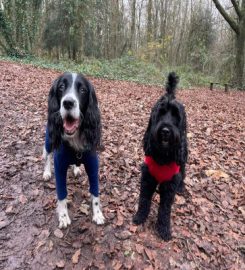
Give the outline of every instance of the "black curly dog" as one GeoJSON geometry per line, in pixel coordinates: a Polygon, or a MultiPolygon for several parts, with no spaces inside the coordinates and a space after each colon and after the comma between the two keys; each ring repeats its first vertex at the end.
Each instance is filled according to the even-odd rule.
{"type": "Polygon", "coordinates": [[[156,229],[161,238],[167,241],[171,239],[170,219],[171,213],[171,207],[173,203],[176,192],[183,192],[184,188],[185,168],[188,153],[187,148],[187,130],[185,107],[175,99],[175,92],[178,81],[178,76],[173,72],[168,75],[168,80],[166,86],[166,94],[159,99],[153,108],[151,114],[147,129],[144,135],[143,145],[145,156],[153,162],[157,166],[159,171],[165,166],[173,166],[177,171],[170,179],[166,179],[163,181],[157,180],[150,171],[150,163],[146,162],[146,158],[142,168],[141,184],[138,210],[132,221],[138,225],[144,223],[149,215],[152,197],[158,185],[159,185],[160,201],[156,226],[156,229]]]}

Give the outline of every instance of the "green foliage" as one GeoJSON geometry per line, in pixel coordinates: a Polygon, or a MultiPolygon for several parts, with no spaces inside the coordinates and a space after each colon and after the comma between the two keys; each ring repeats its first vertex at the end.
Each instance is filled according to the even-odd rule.
{"type": "Polygon", "coordinates": [[[175,71],[180,77],[180,88],[187,88],[193,86],[208,86],[210,82],[213,78],[206,76],[199,72],[193,71],[189,66],[174,67],[170,67],[166,65],[162,70],[155,65],[141,60],[131,56],[127,56],[109,61],[110,60],[102,60],[85,58],[82,63],[77,63],[70,61],[61,61],[56,63],[43,59],[35,58],[30,56],[23,59],[0,56],[0,59],[3,59],[13,61],[17,61],[22,63],[31,64],[35,66],[62,71],[80,72],[87,75],[115,80],[123,80],[136,82],[144,84],[155,85],[163,85],[167,75],[170,71],[175,71]]]}

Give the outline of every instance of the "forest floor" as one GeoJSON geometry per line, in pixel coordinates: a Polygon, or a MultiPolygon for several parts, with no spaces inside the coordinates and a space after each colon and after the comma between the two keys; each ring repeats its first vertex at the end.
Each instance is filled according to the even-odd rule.
{"type": "Polygon", "coordinates": [[[87,180],[84,171],[81,177],[75,179],[69,171],[68,187],[70,203],[69,210],[73,222],[68,229],[60,231],[55,210],[56,200],[54,177],[46,182],[42,179],[43,163],[41,157],[47,113],[47,96],[51,83],[59,72],[4,61],[0,61],[0,91],[1,95],[0,136],[0,269],[99,269],[225,269],[245,269],[245,176],[244,172],[245,134],[245,93],[233,91],[226,93],[220,90],[211,91],[207,89],[188,89],[177,92],[179,99],[185,104],[188,118],[189,158],[186,181],[187,193],[183,196],[176,196],[172,214],[172,240],[168,242],[161,241],[154,232],[159,196],[155,195],[150,215],[145,225],[136,227],[132,223],[132,216],[136,209],[139,190],[140,166],[143,160],[142,139],[148,120],[151,108],[164,90],[156,87],[127,82],[90,78],[96,89],[103,118],[103,142],[105,149],[100,155],[100,182],[101,200],[106,221],[106,225],[98,226],[91,222],[91,211],[86,211],[90,205],[87,180]]]}

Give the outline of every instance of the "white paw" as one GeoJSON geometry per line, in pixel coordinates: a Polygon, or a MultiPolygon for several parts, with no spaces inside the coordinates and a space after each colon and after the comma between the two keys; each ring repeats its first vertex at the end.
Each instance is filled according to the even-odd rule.
{"type": "Polygon", "coordinates": [[[59,216],[59,226],[60,230],[62,228],[67,228],[67,226],[71,224],[71,221],[69,217],[68,213],[64,213],[60,215],[59,216]]]}
{"type": "Polygon", "coordinates": [[[50,179],[51,179],[51,172],[49,171],[44,171],[43,175],[43,179],[46,181],[50,179]]]}
{"type": "Polygon", "coordinates": [[[58,201],[57,206],[58,204],[57,209],[58,216],[59,222],[59,228],[65,228],[72,223],[71,222],[71,221],[68,214],[67,205],[66,199],[65,199],[61,201],[58,201]]]}
{"type": "Polygon", "coordinates": [[[105,223],[105,219],[101,211],[102,210],[97,210],[97,213],[94,213],[92,221],[93,220],[97,225],[101,225],[105,223]]]}
{"type": "Polygon", "coordinates": [[[100,208],[100,202],[99,197],[96,197],[92,195],[92,202],[93,216],[92,221],[96,223],[98,225],[104,224],[105,223],[105,219],[100,208]]]}
{"type": "Polygon", "coordinates": [[[75,177],[81,176],[81,171],[79,167],[74,165],[73,166],[73,173],[75,177]]]}

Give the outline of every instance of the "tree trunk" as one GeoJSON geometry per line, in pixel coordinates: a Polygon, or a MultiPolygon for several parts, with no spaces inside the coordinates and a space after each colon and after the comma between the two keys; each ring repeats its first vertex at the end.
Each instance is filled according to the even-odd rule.
{"type": "Polygon", "coordinates": [[[244,89],[245,85],[244,80],[244,68],[245,50],[245,14],[244,14],[239,26],[239,33],[240,34],[236,35],[236,52],[235,75],[235,81],[237,84],[238,88],[243,89],[244,89]]]}
{"type": "Polygon", "coordinates": [[[135,31],[136,19],[135,14],[136,16],[136,0],[134,0],[132,1],[131,12],[132,19],[131,22],[131,28],[130,33],[131,31],[130,35],[129,48],[131,50],[135,48],[135,31]]]}
{"type": "Polygon", "coordinates": [[[148,0],[147,11],[147,42],[153,41],[152,40],[152,33],[153,35],[152,31],[153,33],[152,24],[152,0],[148,0]]]}
{"type": "Polygon", "coordinates": [[[234,20],[226,11],[220,3],[219,0],[213,0],[214,3],[216,7],[220,13],[230,26],[235,33],[236,35],[236,58],[235,67],[234,82],[237,87],[242,89],[244,84],[244,67],[245,47],[245,0],[242,0],[240,7],[238,2],[234,0],[231,0],[232,3],[234,8],[237,15],[237,20],[234,20]]]}

